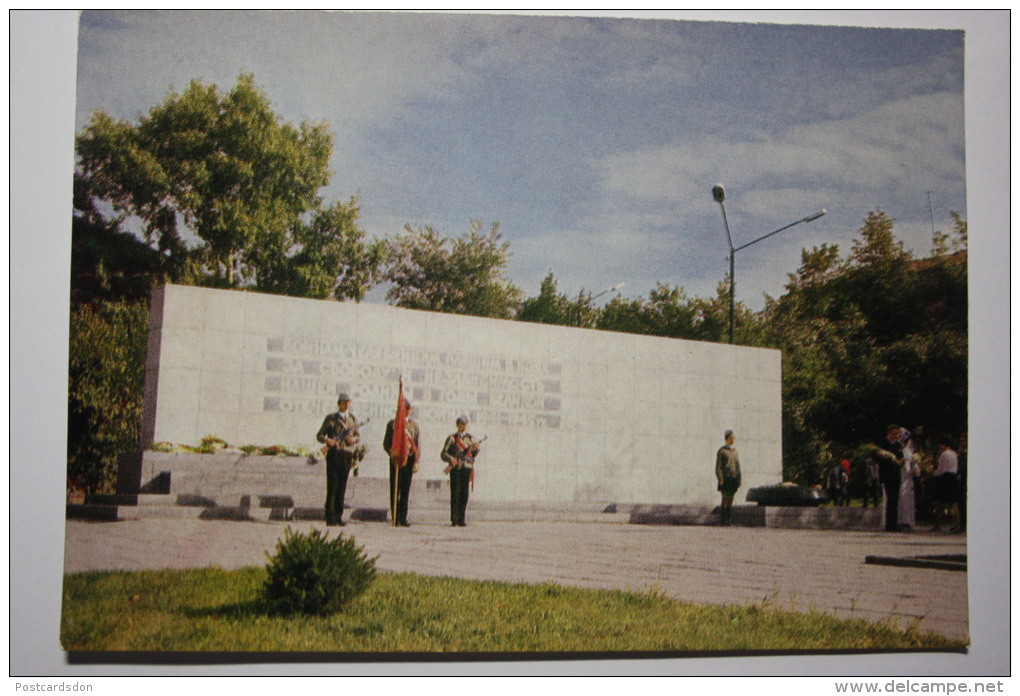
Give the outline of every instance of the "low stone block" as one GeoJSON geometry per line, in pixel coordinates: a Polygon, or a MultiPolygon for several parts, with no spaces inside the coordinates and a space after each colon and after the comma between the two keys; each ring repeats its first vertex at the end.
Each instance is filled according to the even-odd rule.
{"type": "Polygon", "coordinates": [[[387,508],[357,508],[350,513],[350,519],[360,521],[366,521],[387,522],[389,515],[387,508]]]}

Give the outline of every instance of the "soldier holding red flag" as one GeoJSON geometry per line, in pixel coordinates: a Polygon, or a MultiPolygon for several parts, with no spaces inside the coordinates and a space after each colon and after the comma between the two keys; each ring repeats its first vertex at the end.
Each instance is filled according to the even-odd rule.
{"type": "Polygon", "coordinates": [[[391,517],[394,526],[409,527],[407,516],[409,495],[413,474],[417,472],[418,465],[419,427],[417,423],[410,419],[411,404],[405,399],[401,380],[396,417],[388,422],[384,439],[383,446],[389,456],[390,474],[390,497],[391,517]]]}
{"type": "Polygon", "coordinates": [[[451,526],[466,527],[465,515],[469,494],[469,485],[473,480],[474,462],[480,448],[480,441],[476,441],[467,431],[468,419],[465,414],[456,419],[457,431],[448,437],[441,452],[441,459],[447,463],[444,473],[450,474],[451,498],[451,526]]]}

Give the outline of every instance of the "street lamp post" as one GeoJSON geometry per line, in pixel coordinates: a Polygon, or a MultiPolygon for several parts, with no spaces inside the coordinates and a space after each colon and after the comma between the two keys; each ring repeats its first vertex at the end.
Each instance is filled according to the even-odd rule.
{"type": "Polygon", "coordinates": [[[737,252],[798,224],[811,222],[827,214],[827,209],[822,209],[805,217],[755,239],[738,247],[734,247],[729,227],[724,204],[725,196],[724,186],[717,184],[712,189],[713,199],[719,203],[721,209],[730,252],[729,257],[729,275],[730,281],[729,304],[729,343],[733,344],[734,338],[735,290],[735,256],[737,252]]]}

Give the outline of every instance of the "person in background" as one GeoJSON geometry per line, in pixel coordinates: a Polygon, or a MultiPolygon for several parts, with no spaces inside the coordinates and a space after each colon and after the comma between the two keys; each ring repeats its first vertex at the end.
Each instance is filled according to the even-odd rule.
{"type": "Polygon", "coordinates": [[[901,470],[903,463],[903,447],[900,442],[901,428],[897,425],[889,425],[886,430],[885,438],[878,441],[872,450],[872,457],[878,465],[879,475],[886,496],[885,515],[885,532],[898,532],[899,495],[902,475],[901,470]]]}
{"type": "Polygon", "coordinates": [[[721,502],[720,509],[721,525],[729,525],[731,521],[733,499],[741,484],[741,472],[738,451],[734,448],[735,438],[733,431],[728,429],[724,434],[725,443],[717,452],[715,471],[717,482],[717,489],[721,494],[721,502]]]}
{"type": "Polygon", "coordinates": [[[916,476],[919,472],[918,464],[916,460],[918,447],[914,438],[909,430],[902,428],[899,440],[903,449],[903,463],[901,467],[901,479],[898,512],[898,523],[900,528],[910,531],[916,524],[916,505],[914,481],[916,476]]]}
{"type": "Polygon", "coordinates": [[[864,469],[864,488],[863,507],[868,507],[873,505],[876,508],[880,506],[882,498],[882,488],[880,476],[880,471],[878,462],[872,457],[868,457],[863,463],[864,469]]]}
{"type": "Polygon", "coordinates": [[[961,531],[959,525],[959,509],[958,505],[959,495],[959,460],[957,452],[952,448],[951,438],[942,437],[939,444],[940,454],[935,474],[936,520],[934,531],[941,531],[944,526],[952,524],[948,531],[955,532],[961,531]]]}
{"type": "Polygon", "coordinates": [[[826,478],[826,491],[829,499],[834,506],[846,506],[849,502],[848,491],[849,477],[842,461],[833,466],[830,470],[826,478]]]}
{"type": "Polygon", "coordinates": [[[960,437],[958,452],[957,450],[958,460],[957,502],[959,513],[959,521],[958,526],[961,531],[966,531],[967,523],[967,490],[968,468],[968,449],[967,432],[960,437]]]}

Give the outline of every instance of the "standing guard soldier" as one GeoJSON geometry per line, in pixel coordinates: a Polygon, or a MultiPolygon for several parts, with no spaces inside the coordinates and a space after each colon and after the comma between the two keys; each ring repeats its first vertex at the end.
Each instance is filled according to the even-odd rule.
{"type": "Polygon", "coordinates": [[[444,473],[450,474],[451,498],[451,526],[466,527],[465,515],[469,494],[469,485],[472,477],[475,458],[480,448],[480,442],[475,440],[467,431],[468,417],[462,414],[456,421],[457,431],[448,437],[441,453],[441,459],[447,463],[444,473]]]}
{"type": "Polygon", "coordinates": [[[317,435],[317,441],[328,446],[326,454],[327,488],[325,507],[326,526],[344,526],[343,515],[345,494],[349,473],[356,460],[358,445],[360,441],[359,424],[350,409],[351,400],[347,393],[339,393],[338,398],[338,411],[326,416],[317,435]]]}
{"type": "Polygon", "coordinates": [[[410,527],[407,517],[409,496],[413,475],[418,469],[418,453],[420,429],[417,423],[409,418],[412,408],[410,402],[404,399],[406,418],[405,431],[408,443],[406,464],[398,465],[394,455],[393,444],[396,418],[387,423],[383,446],[389,457],[390,487],[390,504],[395,526],[410,527]]]}
{"type": "Polygon", "coordinates": [[[741,472],[738,451],[734,448],[735,436],[732,430],[727,429],[724,434],[725,443],[717,452],[715,472],[717,480],[717,489],[721,494],[720,516],[722,525],[729,525],[731,521],[733,500],[741,484],[741,472]]]}

